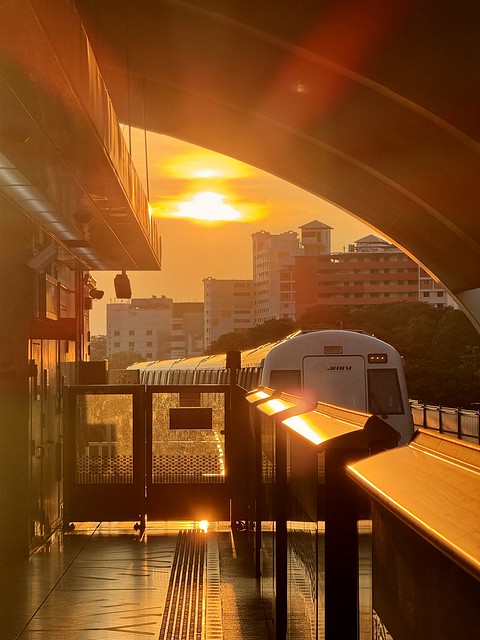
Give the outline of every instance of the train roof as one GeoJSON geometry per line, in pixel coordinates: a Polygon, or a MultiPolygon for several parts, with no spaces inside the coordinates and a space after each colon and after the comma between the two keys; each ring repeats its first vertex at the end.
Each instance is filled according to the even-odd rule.
{"type": "MultiPolygon", "coordinates": [[[[256,367],[261,366],[266,356],[279,345],[291,344],[291,348],[296,349],[300,341],[303,345],[311,344],[310,348],[314,349],[327,340],[331,342],[336,340],[353,345],[374,341],[383,343],[386,349],[394,349],[391,345],[363,331],[343,329],[325,329],[314,331],[297,331],[275,342],[268,343],[260,346],[245,350],[241,352],[241,368],[256,367]]],[[[226,353],[221,354],[205,355],[188,358],[181,358],[144,362],[140,362],[130,365],[129,369],[150,370],[168,370],[172,369],[179,370],[199,370],[218,369],[226,367],[226,353]]]]}

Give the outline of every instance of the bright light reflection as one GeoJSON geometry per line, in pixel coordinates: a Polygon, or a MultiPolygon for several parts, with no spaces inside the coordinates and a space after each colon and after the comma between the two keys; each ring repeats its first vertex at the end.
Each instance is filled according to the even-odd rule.
{"type": "Polygon", "coordinates": [[[209,522],[206,520],[201,520],[198,525],[200,530],[206,533],[208,532],[209,522]]]}
{"type": "Polygon", "coordinates": [[[224,196],[213,192],[203,192],[195,195],[191,201],[179,203],[179,210],[175,215],[179,217],[208,221],[231,221],[238,220],[242,215],[231,206],[224,203],[224,196]]]}
{"type": "Polygon", "coordinates": [[[192,175],[196,178],[210,178],[217,177],[221,176],[220,171],[213,169],[202,169],[200,170],[194,170],[192,175]]]}
{"type": "Polygon", "coordinates": [[[279,399],[271,399],[273,400],[269,400],[266,404],[275,411],[281,411],[285,409],[289,408],[290,405],[287,405],[286,403],[279,399]]]}
{"type": "Polygon", "coordinates": [[[300,416],[295,416],[286,419],[282,422],[300,435],[304,437],[316,445],[320,444],[322,440],[300,416]]]}

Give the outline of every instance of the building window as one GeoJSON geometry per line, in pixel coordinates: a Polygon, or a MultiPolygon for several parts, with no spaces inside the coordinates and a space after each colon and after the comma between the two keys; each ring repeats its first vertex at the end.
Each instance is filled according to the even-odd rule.
{"type": "Polygon", "coordinates": [[[129,334],[130,336],[135,335],[135,330],[129,330],[129,334]]]}
{"type": "Polygon", "coordinates": [[[135,342],[129,342],[128,344],[129,348],[134,348],[135,346],[135,342]]]}
{"type": "Polygon", "coordinates": [[[146,335],[153,335],[153,331],[151,330],[146,330],[146,335]]]}
{"type": "Polygon", "coordinates": [[[147,342],[146,345],[148,347],[152,347],[153,345],[151,341],[149,342],[147,342]]]}
{"type": "Polygon", "coordinates": [[[120,342],[114,342],[113,346],[115,347],[113,348],[120,348],[120,342]]]}

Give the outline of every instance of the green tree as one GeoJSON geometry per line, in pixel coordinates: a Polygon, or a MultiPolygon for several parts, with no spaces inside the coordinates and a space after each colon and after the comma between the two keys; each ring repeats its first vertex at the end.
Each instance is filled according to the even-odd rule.
{"type": "Polygon", "coordinates": [[[232,350],[243,350],[247,348],[248,337],[246,330],[240,330],[238,331],[230,332],[222,335],[210,344],[206,352],[208,354],[218,354],[225,353],[232,350]]]}
{"type": "Polygon", "coordinates": [[[318,305],[307,310],[298,321],[299,326],[305,330],[317,330],[337,328],[354,329],[354,321],[351,317],[352,315],[351,310],[347,307],[334,307],[318,305]]]}
{"type": "Polygon", "coordinates": [[[100,361],[106,359],[106,335],[96,335],[91,337],[90,344],[90,359],[93,361],[100,361]]]}
{"type": "Polygon", "coordinates": [[[110,370],[117,369],[124,369],[130,365],[136,362],[140,362],[145,360],[144,356],[138,352],[132,351],[123,351],[113,354],[108,357],[108,364],[110,370]]]}
{"type": "Polygon", "coordinates": [[[207,351],[208,354],[215,354],[224,353],[231,350],[244,350],[256,347],[270,342],[274,342],[283,338],[292,333],[296,330],[296,325],[291,320],[285,319],[271,319],[260,325],[250,328],[221,335],[216,341],[212,342],[207,351]]]}

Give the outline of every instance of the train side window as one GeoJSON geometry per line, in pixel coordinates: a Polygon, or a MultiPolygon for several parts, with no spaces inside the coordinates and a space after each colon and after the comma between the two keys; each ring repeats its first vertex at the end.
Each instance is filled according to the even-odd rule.
{"type": "Polygon", "coordinates": [[[397,372],[395,369],[370,369],[367,371],[368,381],[368,409],[372,414],[381,415],[405,414],[397,372]]]}
{"type": "Polygon", "coordinates": [[[250,389],[249,385],[251,380],[251,368],[245,368],[247,369],[242,369],[242,373],[241,386],[246,389],[250,389]]]}
{"type": "Polygon", "coordinates": [[[270,375],[269,385],[272,389],[292,393],[298,393],[301,388],[301,370],[271,370],[270,375]]]}
{"type": "Polygon", "coordinates": [[[244,369],[240,369],[238,373],[237,380],[237,384],[242,387],[245,387],[246,370],[244,369]]]}

